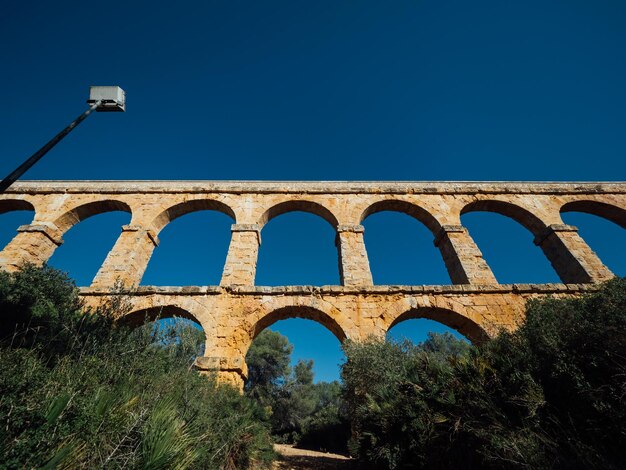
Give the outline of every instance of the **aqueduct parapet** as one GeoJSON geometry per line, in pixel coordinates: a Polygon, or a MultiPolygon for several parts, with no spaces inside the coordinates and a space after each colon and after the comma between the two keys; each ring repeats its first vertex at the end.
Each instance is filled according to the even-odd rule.
{"type": "Polygon", "coordinates": [[[81,182],[20,182],[0,196],[0,213],[15,210],[35,210],[32,224],[21,226],[13,240],[0,252],[0,268],[13,271],[25,262],[43,264],[63,241],[63,234],[79,221],[104,212],[120,210],[131,213],[131,222],[121,228],[120,236],[89,287],[81,290],[88,304],[99,303],[119,280],[129,290],[134,318],[159,314],[185,316],[199,323],[205,331],[207,356],[198,360],[199,368],[218,370],[222,378],[239,384],[246,374],[245,353],[257,333],[275,321],[291,317],[302,317],[321,322],[341,340],[383,335],[394,324],[410,317],[432,318],[454,328],[476,342],[503,329],[513,329],[522,320],[525,300],[542,295],[571,296],[613,276],[573,227],[562,223],[561,212],[578,211],[598,215],[626,228],[626,183],[338,182],[85,181],[81,182]],[[263,226],[272,218],[289,211],[306,211],[320,216],[335,228],[341,286],[269,288],[254,286],[257,259],[263,226]],[[217,210],[233,218],[231,239],[220,286],[155,288],[138,286],[152,254],[159,243],[159,231],[179,216],[201,210],[217,210]],[[452,286],[373,286],[363,234],[362,220],[379,211],[400,211],[412,216],[428,227],[448,269],[452,286]],[[492,211],[512,218],[530,230],[564,284],[526,285],[499,285],[467,230],[461,224],[461,214],[473,211],[492,211]]]}

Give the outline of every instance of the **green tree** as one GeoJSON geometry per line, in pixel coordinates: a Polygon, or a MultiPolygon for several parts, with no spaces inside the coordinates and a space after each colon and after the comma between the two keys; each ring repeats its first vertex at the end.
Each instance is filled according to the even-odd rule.
{"type": "Polygon", "coordinates": [[[269,412],[272,432],[278,440],[299,444],[314,449],[335,450],[345,450],[349,433],[349,425],[345,416],[345,409],[341,397],[341,385],[337,382],[326,382],[314,383],[313,360],[300,360],[293,368],[289,367],[293,348],[287,338],[276,332],[265,330],[253,342],[246,357],[249,373],[249,378],[245,387],[246,394],[259,402],[269,412]]]}
{"type": "Polygon", "coordinates": [[[286,337],[277,332],[266,329],[260,333],[252,343],[246,355],[246,363],[248,367],[248,377],[245,387],[245,393],[258,401],[264,406],[271,406],[277,391],[284,382],[290,373],[290,363],[293,347],[286,337]]]}
{"type": "MultiPolygon", "coordinates": [[[[347,361],[342,370],[346,399],[353,422],[354,438],[351,444],[352,451],[370,466],[380,468],[525,468],[625,468],[626,462],[626,280],[614,278],[597,292],[571,299],[547,299],[528,303],[525,323],[515,333],[504,333],[480,346],[471,346],[467,353],[451,354],[444,360],[429,347],[374,341],[346,344],[347,361]]],[[[456,349],[437,346],[438,351],[456,349]]]]}
{"type": "Polygon", "coordinates": [[[313,384],[313,360],[305,361],[299,360],[291,374],[277,392],[272,417],[272,428],[276,434],[291,442],[297,442],[305,422],[316,409],[317,399],[313,384]]]}
{"type": "Polygon", "coordinates": [[[441,356],[444,359],[453,356],[457,357],[467,354],[470,350],[470,344],[465,340],[455,338],[450,332],[440,333],[428,332],[426,340],[418,344],[419,349],[425,352],[441,356]]]}

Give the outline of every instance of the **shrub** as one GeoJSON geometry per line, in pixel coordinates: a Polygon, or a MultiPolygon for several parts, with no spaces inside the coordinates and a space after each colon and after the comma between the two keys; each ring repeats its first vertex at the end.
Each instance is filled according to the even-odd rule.
{"type": "Polygon", "coordinates": [[[0,299],[3,339],[0,352],[0,468],[68,467],[77,468],[247,468],[253,461],[266,462],[273,456],[265,414],[259,407],[230,387],[216,385],[212,377],[201,376],[190,367],[199,345],[197,331],[174,322],[164,331],[157,331],[152,324],[133,330],[113,323],[113,311],[86,312],[81,305],[74,287],[67,278],[50,268],[26,267],[23,271],[12,274],[0,273],[0,299]]]}
{"type": "Polygon", "coordinates": [[[445,360],[425,347],[385,342],[347,343],[345,347],[348,359],[341,373],[346,386],[345,396],[353,422],[352,452],[374,468],[623,468],[626,464],[626,353],[626,280],[616,279],[605,284],[599,292],[568,300],[548,299],[529,303],[525,323],[514,333],[505,333],[479,347],[473,346],[465,353],[448,356],[445,360]]]}

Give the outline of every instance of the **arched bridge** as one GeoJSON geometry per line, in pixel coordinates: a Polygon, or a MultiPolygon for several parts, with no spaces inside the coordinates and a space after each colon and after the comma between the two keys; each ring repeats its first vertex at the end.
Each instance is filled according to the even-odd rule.
{"type": "Polygon", "coordinates": [[[477,342],[503,329],[514,329],[523,317],[525,300],[543,295],[571,296],[613,276],[577,232],[577,228],[563,223],[560,214],[571,210],[595,214],[626,228],[626,183],[345,182],[79,181],[73,182],[20,182],[0,196],[0,212],[28,209],[36,213],[31,224],[19,227],[17,234],[0,254],[0,268],[13,271],[25,262],[43,264],[63,241],[64,232],[88,217],[110,211],[121,210],[131,213],[131,223],[125,225],[90,287],[80,290],[87,303],[98,304],[119,281],[131,291],[129,321],[153,317],[184,316],[200,323],[206,335],[206,356],[197,359],[199,369],[217,370],[220,378],[240,385],[246,376],[245,353],[258,333],[276,321],[292,317],[310,318],[326,326],[339,340],[383,336],[394,324],[409,318],[430,318],[456,329],[470,339],[477,342]],[[320,216],[335,228],[341,286],[255,287],[256,264],[263,226],[275,216],[292,211],[305,211],[320,216]],[[199,210],[216,210],[233,218],[231,242],[219,286],[137,287],[159,240],[159,232],[177,217],[199,210]],[[413,217],[430,229],[453,283],[445,286],[373,286],[361,221],[379,211],[400,211],[413,217]],[[496,212],[514,219],[531,232],[563,283],[500,285],[467,230],[461,224],[461,214],[474,211],[496,212]]]}

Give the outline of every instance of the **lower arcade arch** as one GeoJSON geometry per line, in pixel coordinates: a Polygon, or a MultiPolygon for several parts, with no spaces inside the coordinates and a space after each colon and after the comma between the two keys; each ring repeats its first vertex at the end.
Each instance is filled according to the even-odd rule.
{"type": "Polygon", "coordinates": [[[170,304],[161,305],[132,310],[116,319],[121,324],[134,327],[137,327],[150,322],[164,319],[181,318],[191,321],[201,328],[201,324],[197,318],[188,311],[176,305],[170,304]]]}
{"type": "Polygon", "coordinates": [[[250,340],[245,352],[245,359],[248,367],[254,364],[259,354],[263,355],[265,349],[272,344],[280,339],[276,337],[266,337],[261,333],[270,332],[282,336],[286,341],[291,361],[292,373],[296,364],[303,362],[311,368],[311,376],[314,381],[332,382],[339,380],[340,364],[346,359],[341,346],[347,335],[338,323],[328,315],[317,309],[310,307],[285,307],[275,310],[261,319],[254,325],[250,340]],[[256,343],[261,349],[252,348],[256,343]]]}
{"type": "Polygon", "coordinates": [[[206,350],[206,334],[201,324],[195,316],[186,310],[175,305],[164,305],[134,310],[118,318],[117,323],[135,329],[148,328],[155,344],[165,345],[185,341],[193,350],[196,357],[203,356],[206,350]]]}
{"type": "Polygon", "coordinates": [[[288,306],[276,309],[267,314],[262,317],[255,323],[251,332],[251,342],[264,330],[280,320],[284,320],[294,318],[299,318],[313,321],[320,324],[329,330],[342,343],[347,337],[346,333],[336,320],[326,313],[313,307],[307,306],[288,306]]]}
{"type": "Polygon", "coordinates": [[[387,329],[387,335],[396,326],[408,320],[416,320],[425,319],[434,321],[456,332],[475,344],[479,344],[487,340],[489,337],[485,330],[479,325],[467,317],[452,310],[438,307],[418,307],[406,311],[400,315],[391,323],[387,329]]]}

